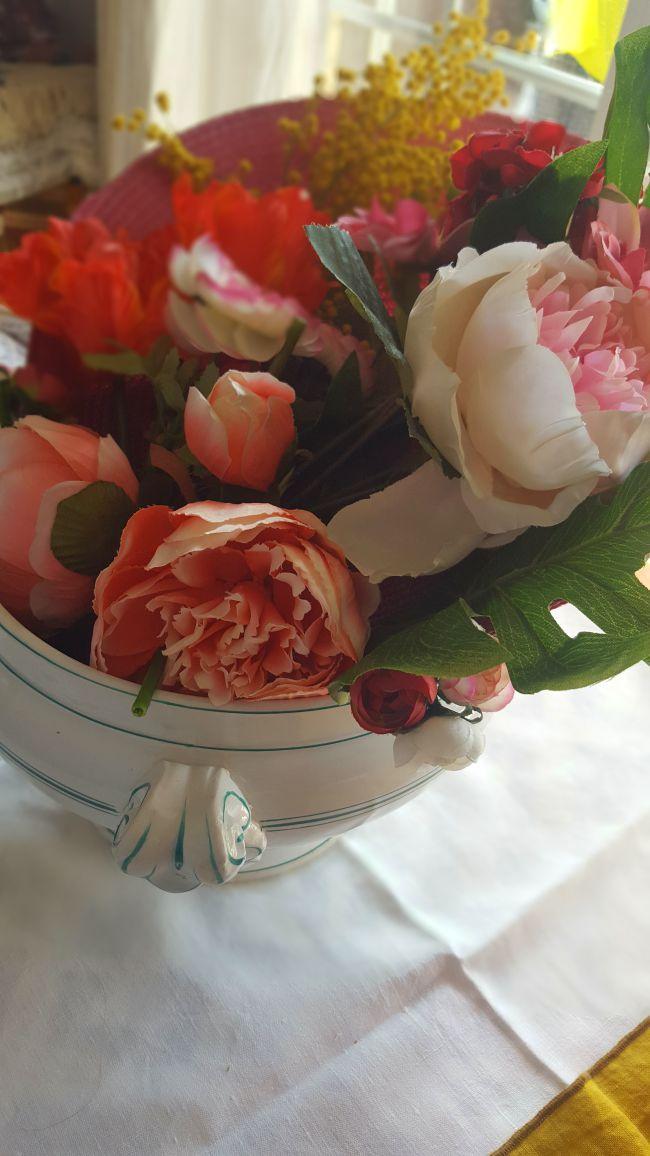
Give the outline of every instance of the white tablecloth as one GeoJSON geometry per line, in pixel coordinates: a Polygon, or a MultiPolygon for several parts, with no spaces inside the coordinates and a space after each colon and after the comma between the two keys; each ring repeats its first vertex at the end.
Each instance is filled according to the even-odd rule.
{"type": "Polygon", "coordinates": [[[371,1154],[375,1156],[485,1156],[648,1013],[650,936],[650,789],[645,741],[650,672],[643,666],[608,684],[575,693],[521,698],[490,725],[488,754],[475,770],[441,777],[421,799],[345,838],[318,861],[278,878],[172,897],[117,873],[101,835],[80,819],[66,814],[7,768],[0,769],[0,1152],[20,1156],[162,1156],[169,1154],[371,1154]]]}

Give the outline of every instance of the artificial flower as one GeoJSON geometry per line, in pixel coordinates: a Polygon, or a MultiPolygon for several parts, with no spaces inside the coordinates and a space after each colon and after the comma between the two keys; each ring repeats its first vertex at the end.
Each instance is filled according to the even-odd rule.
{"type": "Polygon", "coordinates": [[[478,708],[484,712],[495,712],[501,710],[511,702],[514,695],[514,691],[506,665],[501,664],[475,675],[452,679],[441,679],[440,690],[447,700],[458,705],[478,708]]]}
{"type": "Polygon", "coordinates": [[[0,300],[17,315],[30,320],[39,331],[64,339],[79,353],[114,352],[117,344],[145,353],[164,331],[164,308],[167,291],[167,255],[171,240],[168,229],[157,232],[139,242],[129,239],[125,233],[113,236],[99,220],[88,218],[76,221],[65,221],[52,218],[46,231],[24,235],[19,248],[0,254],[0,300]]]}
{"type": "Polygon", "coordinates": [[[188,503],[194,501],[196,497],[195,488],[187,467],[177,454],[158,444],[152,443],[149,447],[149,461],[152,468],[166,474],[175,484],[180,494],[188,503]]]}
{"type": "Polygon", "coordinates": [[[94,606],[97,619],[93,636],[91,662],[96,668],[124,678],[137,678],[160,648],[166,656],[162,684],[208,696],[216,706],[237,699],[295,698],[326,694],[331,679],[362,654],[369,630],[363,600],[338,548],[328,540],[324,526],[308,512],[282,510],[266,504],[237,504],[199,502],[175,512],[161,505],[137,511],[126,525],[117,556],[96,580],[94,606]]]}
{"type": "Polygon", "coordinates": [[[581,256],[594,260],[601,272],[609,275],[608,282],[615,286],[621,284],[634,291],[641,289],[650,290],[650,209],[643,207],[639,209],[609,186],[599,200],[595,217],[584,240],[581,256]]]}
{"type": "Polygon", "coordinates": [[[307,190],[293,186],[275,189],[261,195],[251,192],[238,183],[213,181],[202,191],[195,191],[186,173],[175,182],[172,192],[172,205],[175,234],[179,244],[188,250],[200,238],[207,237],[229,258],[235,268],[258,287],[272,294],[297,301],[305,313],[312,314],[317,310],[327,292],[329,285],[320,262],[304,231],[305,225],[312,223],[329,224],[329,214],[316,209],[307,190]]]}
{"type": "Polygon", "coordinates": [[[450,770],[462,770],[478,761],[485,748],[485,720],[471,722],[459,716],[432,715],[418,726],[397,735],[393,747],[395,767],[401,768],[412,762],[414,771],[423,766],[450,770]]]}
{"type": "MultiPolygon", "coordinates": [[[[524,124],[505,131],[487,131],[476,133],[451,158],[452,185],[460,192],[449,201],[442,231],[448,232],[474,217],[486,202],[510,190],[515,191],[525,186],[559,154],[567,151],[566,131],[563,126],[551,121],[542,121],[532,124],[524,124]]],[[[598,168],[583,190],[582,199],[599,194],[603,181],[602,171],[598,168]]]]}
{"type": "Polygon", "coordinates": [[[380,734],[386,734],[417,726],[423,719],[430,705],[435,701],[438,685],[435,678],[411,674],[396,670],[377,669],[365,673],[355,680],[351,688],[350,705],[354,718],[365,730],[380,734]]]}
{"type": "Polygon", "coordinates": [[[633,291],[575,254],[563,241],[541,250],[530,242],[513,242],[479,255],[472,249],[462,249],[455,268],[443,267],[417,300],[408,321],[405,351],[413,373],[412,411],[431,440],[461,477],[447,479],[434,461],[370,499],[339,511],[329,530],[358,568],[377,580],[390,574],[418,574],[448,567],[478,545],[498,543],[532,525],[550,526],[562,521],[592,492],[620,483],[634,467],[650,454],[650,294],[633,291]],[[393,540],[378,541],[376,530],[383,522],[395,527],[393,540]]]}
{"type": "Polygon", "coordinates": [[[51,551],[50,538],[59,504],[95,481],[108,481],[120,486],[134,501],[139,487],[127,459],[112,438],[98,436],[81,428],[54,422],[39,416],[22,418],[15,426],[0,430],[0,512],[3,528],[0,550],[0,600],[12,613],[27,625],[51,628],[68,626],[91,608],[93,578],[72,572],[63,566],[51,551]]]}
{"type": "Polygon", "coordinates": [[[425,262],[431,259],[439,240],[436,222],[432,219],[424,205],[414,199],[406,198],[398,200],[390,211],[384,208],[378,198],[374,197],[369,209],[356,209],[354,214],[343,216],[336,222],[337,226],[349,233],[360,251],[371,253],[379,252],[387,262],[425,262]]]}
{"type": "Polygon", "coordinates": [[[184,417],[185,436],[188,447],[202,465],[222,481],[262,491],[267,489],[274,480],[280,460],[293,441],[296,433],[292,409],[295,393],[292,387],[268,373],[247,373],[232,369],[219,377],[207,398],[195,386],[189,390],[184,417]]]}

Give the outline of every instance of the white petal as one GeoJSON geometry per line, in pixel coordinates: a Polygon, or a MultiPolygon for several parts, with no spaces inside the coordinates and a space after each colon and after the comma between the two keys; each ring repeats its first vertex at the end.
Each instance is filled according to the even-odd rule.
{"type": "Polygon", "coordinates": [[[464,416],[470,440],[478,452],[493,468],[518,485],[530,490],[550,491],[592,479],[592,484],[610,472],[589,435],[575,402],[575,395],[569,373],[558,357],[545,347],[536,345],[507,352],[488,361],[463,387],[464,416]]]}
{"type": "Polygon", "coordinates": [[[650,412],[596,411],[585,415],[584,419],[588,432],[598,448],[600,454],[612,471],[612,483],[620,483],[640,463],[650,458],[650,412]]]}
{"type": "Polygon", "coordinates": [[[405,354],[416,374],[422,352],[433,347],[448,366],[454,367],[457,352],[464,330],[490,283],[517,267],[527,267],[529,276],[539,266],[540,252],[532,242],[514,242],[478,255],[474,249],[461,249],[455,267],[447,266],[438,271],[433,281],[418,297],[409,316],[405,344],[405,354]]]}
{"type": "Polygon", "coordinates": [[[412,763],[415,769],[421,766],[439,767],[450,770],[462,769],[478,760],[485,748],[485,735],[486,719],[473,724],[458,716],[454,717],[432,716],[412,730],[396,735],[393,747],[394,766],[399,767],[412,763]]]}
{"type": "Polygon", "coordinates": [[[462,466],[457,413],[456,396],[460,383],[459,378],[438,356],[430,347],[424,357],[411,363],[414,373],[414,380],[411,409],[440,453],[461,472],[462,466]]]}
{"type": "Polygon", "coordinates": [[[469,320],[460,342],[456,363],[456,371],[463,382],[493,358],[508,350],[527,345],[536,345],[538,338],[538,329],[536,313],[531,304],[527,286],[529,273],[529,266],[521,266],[501,278],[488,289],[469,320]]]}
{"type": "Polygon", "coordinates": [[[365,499],[343,509],[329,522],[328,533],[341,547],[348,558],[375,583],[389,576],[433,573],[448,568],[467,555],[483,540],[484,535],[462,500],[459,479],[448,480],[434,461],[430,461],[408,477],[365,499]]]}
{"type": "Polygon", "coordinates": [[[492,547],[505,544],[530,526],[552,526],[564,521],[580,503],[593,492],[595,484],[593,477],[580,484],[566,487],[553,494],[520,490],[510,499],[495,497],[478,497],[465,480],[460,481],[464,501],[474,518],[488,535],[480,545],[484,547],[492,547]],[[496,542],[492,535],[497,536],[496,542]]]}

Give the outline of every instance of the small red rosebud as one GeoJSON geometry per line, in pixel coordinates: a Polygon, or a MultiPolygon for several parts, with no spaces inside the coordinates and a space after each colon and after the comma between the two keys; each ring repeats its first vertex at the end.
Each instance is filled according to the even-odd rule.
{"type": "Polygon", "coordinates": [[[388,734],[414,727],[423,720],[428,708],[435,700],[438,688],[437,680],[432,677],[416,675],[393,670],[377,669],[361,675],[352,685],[350,706],[355,720],[366,730],[379,734],[388,734]]]}

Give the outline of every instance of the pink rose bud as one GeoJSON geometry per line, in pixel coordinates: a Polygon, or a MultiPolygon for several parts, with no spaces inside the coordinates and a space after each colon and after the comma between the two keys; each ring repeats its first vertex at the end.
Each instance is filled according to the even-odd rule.
{"type": "Polygon", "coordinates": [[[138,679],[161,648],[166,660],[162,684],[206,696],[217,706],[238,698],[255,700],[326,695],[331,681],[362,654],[368,635],[367,613],[353,577],[340,551],[327,537],[324,525],[306,511],[286,511],[264,503],[227,504],[207,501],[194,503],[175,512],[163,505],[138,510],[126,524],[117,557],[96,579],[94,607],[97,617],[91,648],[91,665],[118,677],[138,679]]]}
{"type": "Polygon", "coordinates": [[[83,490],[88,485],[97,481],[109,481],[119,486],[135,501],[139,485],[126,457],[111,437],[101,437],[84,429],[54,422],[39,416],[29,416],[20,421],[13,427],[0,429],[0,508],[3,530],[0,540],[0,599],[9,611],[32,628],[40,624],[54,628],[70,625],[90,609],[93,585],[92,577],[74,573],[63,566],[51,552],[50,539],[59,503],[83,490]]]}
{"type": "Polygon", "coordinates": [[[494,712],[502,709],[510,703],[514,695],[514,690],[504,663],[474,675],[462,678],[441,680],[440,685],[441,692],[449,701],[458,705],[479,708],[484,712],[494,712]]]}
{"type": "Polygon", "coordinates": [[[264,491],[272,484],[281,459],[295,437],[295,426],[291,407],[296,397],[293,388],[266,372],[249,373],[230,369],[218,379],[207,400],[195,386],[190,389],[185,410],[184,428],[188,447],[198,460],[216,477],[225,482],[264,491]]]}
{"type": "Polygon", "coordinates": [[[363,674],[352,684],[350,705],[354,717],[361,727],[378,734],[392,733],[417,726],[425,716],[427,709],[434,701],[437,695],[438,685],[435,678],[410,674],[394,670],[378,669],[363,674]]]}

